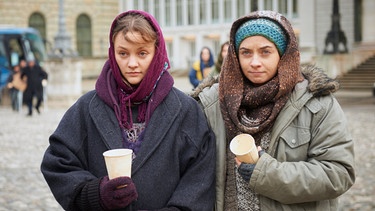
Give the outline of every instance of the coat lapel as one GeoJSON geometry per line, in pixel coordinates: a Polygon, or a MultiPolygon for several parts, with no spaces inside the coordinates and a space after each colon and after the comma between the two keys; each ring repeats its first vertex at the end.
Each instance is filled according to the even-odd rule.
{"type": "Polygon", "coordinates": [[[165,99],[154,111],[149,123],[145,130],[144,140],[143,140],[141,148],[133,162],[132,170],[132,174],[135,174],[141,167],[149,158],[164,140],[167,134],[178,116],[181,109],[181,103],[176,94],[172,88],[172,90],[165,99]]]}
{"type": "Polygon", "coordinates": [[[112,109],[107,105],[99,99],[97,95],[95,95],[89,106],[89,111],[91,116],[94,123],[101,135],[108,149],[113,149],[122,148],[122,141],[121,130],[116,117],[112,109]]]}

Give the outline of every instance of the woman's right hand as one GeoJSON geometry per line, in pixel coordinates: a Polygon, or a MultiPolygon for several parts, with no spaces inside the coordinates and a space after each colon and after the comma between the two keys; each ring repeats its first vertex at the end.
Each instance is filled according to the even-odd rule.
{"type": "Polygon", "coordinates": [[[106,176],[101,179],[100,184],[100,198],[101,206],[106,210],[111,210],[118,209],[126,207],[138,198],[138,194],[136,190],[135,184],[133,182],[130,177],[119,177],[109,180],[108,176],[106,176]]]}

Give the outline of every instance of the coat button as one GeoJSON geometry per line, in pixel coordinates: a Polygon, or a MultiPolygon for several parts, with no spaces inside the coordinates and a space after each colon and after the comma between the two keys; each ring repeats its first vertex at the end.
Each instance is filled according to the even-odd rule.
{"type": "Polygon", "coordinates": [[[296,144],[296,140],[294,138],[291,142],[294,144],[296,144]]]}

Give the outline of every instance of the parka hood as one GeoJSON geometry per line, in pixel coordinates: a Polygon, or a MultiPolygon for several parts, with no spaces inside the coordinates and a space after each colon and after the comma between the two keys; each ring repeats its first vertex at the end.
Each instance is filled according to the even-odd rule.
{"type": "Polygon", "coordinates": [[[321,96],[328,95],[335,92],[339,89],[339,84],[337,80],[329,77],[321,68],[311,65],[305,65],[301,67],[301,69],[302,73],[307,80],[309,81],[307,89],[310,92],[315,96],[321,96]]]}

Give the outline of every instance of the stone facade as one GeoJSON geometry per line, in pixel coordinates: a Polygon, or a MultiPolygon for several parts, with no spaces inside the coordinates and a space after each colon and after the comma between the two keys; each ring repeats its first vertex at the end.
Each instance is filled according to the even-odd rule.
{"type": "MultiPolygon", "coordinates": [[[[72,49],[76,49],[76,22],[79,15],[84,14],[90,18],[92,30],[92,41],[93,57],[100,57],[107,56],[108,40],[108,34],[110,25],[115,16],[119,13],[118,0],[64,0],[64,10],[66,25],[66,30],[71,39],[72,49]]],[[[20,27],[27,27],[30,16],[36,12],[42,14],[45,20],[46,26],[47,48],[53,48],[54,39],[58,32],[58,24],[59,0],[30,0],[26,1],[22,0],[0,0],[0,12],[1,16],[0,21],[0,25],[12,25],[20,27]]]]}

